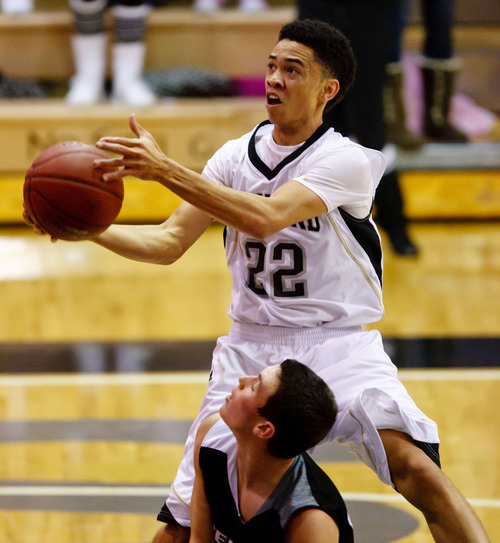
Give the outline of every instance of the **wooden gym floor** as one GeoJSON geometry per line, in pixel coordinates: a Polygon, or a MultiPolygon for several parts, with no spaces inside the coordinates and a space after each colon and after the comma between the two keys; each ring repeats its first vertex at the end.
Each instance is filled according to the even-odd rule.
{"type": "MultiPolygon", "coordinates": [[[[176,266],[165,268],[125,261],[90,243],[52,243],[19,226],[22,175],[40,149],[66,138],[92,142],[102,135],[126,133],[128,113],[106,103],[86,111],[70,110],[61,102],[36,104],[1,100],[0,111],[0,543],[149,543],[157,528],[156,514],[165,498],[179,462],[186,433],[203,397],[215,338],[227,332],[230,279],[224,263],[221,228],[215,225],[176,266]]],[[[433,153],[410,157],[410,170],[401,176],[413,234],[422,251],[418,259],[400,259],[385,250],[384,293],[386,315],[378,325],[390,355],[400,368],[400,376],[418,405],[439,424],[443,467],[475,508],[494,542],[500,539],[500,368],[500,171],[497,146],[489,155],[489,166],[457,172],[464,159],[456,150],[448,168],[436,163],[432,174],[427,172],[433,153]]],[[[258,75],[279,27],[294,14],[286,7],[253,19],[228,10],[215,19],[192,15],[191,10],[158,10],[148,32],[148,60],[150,69],[184,64],[216,69],[233,76],[258,75]],[[250,44],[258,49],[241,64],[241,50],[250,44]]],[[[431,538],[421,516],[343,449],[326,445],[318,449],[316,457],[344,494],[354,523],[357,543],[431,543],[431,538]]],[[[222,101],[167,103],[140,112],[140,118],[175,159],[197,170],[219,145],[262,120],[261,104],[222,101]]],[[[2,70],[8,75],[67,79],[72,72],[69,43],[70,17],[63,0],[44,0],[43,7],[65,8],[55,13],[36,11],[28,18],[0,16],[0,57],[2,70]]],[[[456,29],[457,52],[464,58],[467,87],[462,90],[493,110],[498,110],[498,32],[494,22],[474,28],[465,24],[456,29]]],[[[145,208],[154,221],[177,203],[156,188],[128,181],[124,221],[142,220],[145,208]]],[[[409,30],[406,45],[415,50],[422,39],[420,28],[409,30]]],[[[478,166],[485,166],[485,156],[475,156],[478,166]]],[[[491,141],[500,142],[499,125],[491,141]]]]}
{"type": "MultiPolygon", "coordinates": [[[[157,529],[155,515],[167,493],[182,452],[183,439],[203,397],[214,339],[228,329],[227,309],[230,281],[224,262],[221,227],[215,225],[179,263],[168,268],[125,261],[90,243],[49,242],[20,227],[0,229],[0,369],[0,541],[7,543],[146,543],[157,529]]],[[[443,467],[475,508],[494,540],[500,538],[500,442],[498,404],[500,381],[498,363],[500,328],[500,230],[496,222],[448,224],[414,223],[410,230],[423,250],[417,259],[400,259],[385,250],[385,297],[387,313],[380,325],[389,351],[401,366],[421,366],[401,369],[401,378],[419,406],[440,425],[443,467]]],[[[360,543],[428,543],[432,540],[420,515],[376,479],[375,475],[343,450],[328,445],[319,449],[316,456],[337,484],[347,500],[360,543]]]]}

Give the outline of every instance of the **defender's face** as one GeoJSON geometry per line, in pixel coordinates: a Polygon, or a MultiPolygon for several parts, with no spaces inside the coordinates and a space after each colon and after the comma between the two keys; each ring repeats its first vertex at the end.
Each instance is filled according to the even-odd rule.
{"type": "Polygon", "coordinates": [[[251,431],[255,422],[261,417],[256,410],[265,405],[269,397],[277,391],[280,381],[280,365],[266,367],[258,376],[246,376],[240,377],[238,384],[234,387],[231,394],[226,399],[225,403],[220,410],[221,417],[232,430],[246,430],[251,431]]]}
{"type": "Polygon", "coordinates": [[[321,117],[323,101],[322,94],[325,88],[325,81],[322,75],[322,66],[315,60],[314,53],[312,49],[300,43],[285,39],[277,43],[269,57],[266,79],[266,106],[270,121],[277,126],[298,125],[309,121],[312,117],[317,122],[318,108],[321,103],[319,113],[321,117]]]}

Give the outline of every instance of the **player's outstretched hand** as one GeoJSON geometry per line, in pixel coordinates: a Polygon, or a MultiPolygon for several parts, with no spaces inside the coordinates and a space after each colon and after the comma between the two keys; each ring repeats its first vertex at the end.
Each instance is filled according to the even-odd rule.
{"type": "MultiPolygon", "coordinates": [[[[47,233],[32,219],[27,210],[23,204],[23,219],[25,223],[29,226],[33,228],[34,232],[39,235],[46,235],[47,233]]],[[[56,243],[57,239],[57,238],[51,236],[51,241],[56,243]]]]}
{"type": "Polygon", "coordinates": [[[106,170],[102,177],[103,181],[109,181],[127,176],[133,176],[145,180],[159,180],[165,176],[168,170],[168,160],[151,134],[138,123],[133,113],[129,120],[130,128],[137,137],[133,138],[115,137],[103,137],[96,143],[97,147],[108,152],[121,156],[108,159],[99,159],[94,162],[94,166],[106,170]]]}

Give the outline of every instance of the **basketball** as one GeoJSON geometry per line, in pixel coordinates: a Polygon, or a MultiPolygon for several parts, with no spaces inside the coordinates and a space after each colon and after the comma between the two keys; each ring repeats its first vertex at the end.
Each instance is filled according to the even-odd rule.
{"type": "Polygon", "coordinates": [[[38,155],[26,173],[23,192],[25,208],[33,222],[54,238],[66,240],[79,240],[101,232],[111,225],[121,209],[124,192],[123,180],[104,182],[101,177],[103,170],[93,168],[94,159],[109,158],[108,154],[92,145],[75,141],[68,141],[53,145],[38,155]]]}

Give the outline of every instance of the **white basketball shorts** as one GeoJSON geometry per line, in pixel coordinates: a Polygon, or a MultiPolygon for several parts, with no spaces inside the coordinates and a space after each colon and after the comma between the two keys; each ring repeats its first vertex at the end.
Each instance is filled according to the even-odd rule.
{"type": "Polygon", "coordinates": [[[257,375],[267,366],[281,363],[288,358],[295,359],[309,366],[329,385],[335,395],[339,410],[336,422],[325,441],[334,441],[344,444],[375,472],[384,483],[392,485],[387,460],[377,429],[393,429],[407,433],[416,441],[432,444],[439,443],[437,425],[419,410],[397,377],[397,369],[384,351],[381,337],[378,331],[364,331],[359,327],[333,329],[329,328],[296,329],[234,323],[228,335],[219,339],[213,354],[211,379],[198,416],[191,427],[186,443],[184,455],[166,503],[167,508],[178,523],[183,526],[190,526],[189,507],[194,479],[193,449],[196,432],[201,421],[211,414],[218,411],[241,375],[257,375]]]}

